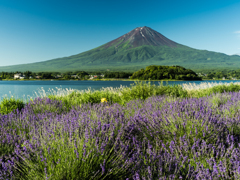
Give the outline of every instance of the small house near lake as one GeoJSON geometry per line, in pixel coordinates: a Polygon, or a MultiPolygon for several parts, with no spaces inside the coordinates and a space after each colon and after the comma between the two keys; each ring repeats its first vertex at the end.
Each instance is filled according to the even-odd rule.
{"type": "Polygon", "coordinates": [[[14,74],[14,79],[24,79],[25,77],[25,75],[21,73],[16,73],[18,74],[14,74]]]}
{"type": "Polygon", "coordinates": [[[56,74],[55,79],[62,78],[62,75],[57,75],[56,74]]]}
{"type": "Polygon", "coordinates": [[[71,78],[75,78],[75,79],[80,77],[77,75],[71,75],[71,78]]]}
{"type": "Polygon", "coordinates": [[[104,75],[102,74],[100,75],[89,75],[89,79],[96,79],[96,78],[100,77],[104,78],[104,75]]]}

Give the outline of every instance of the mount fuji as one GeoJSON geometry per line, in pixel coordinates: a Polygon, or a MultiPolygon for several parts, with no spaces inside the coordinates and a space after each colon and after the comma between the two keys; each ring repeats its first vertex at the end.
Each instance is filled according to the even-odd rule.
{"type": "Polygon", "coordinates": [[[240,55],[234,55],[230,56],[225,54],[204,50],[199,50],[174,42],[158,32],[148,27],[144,26],[142,27],[138,27],[116,39],[91,50],[67,57],[58,58],[50,60],[35,63],[6,66],[0,67],[0,71],[28,71],[38,72],[55,71],[60,72],[81,70],[86,71],[135,71],[150,65],[177,65],[194,70],[231,69],[240,69],[240,55]]]}

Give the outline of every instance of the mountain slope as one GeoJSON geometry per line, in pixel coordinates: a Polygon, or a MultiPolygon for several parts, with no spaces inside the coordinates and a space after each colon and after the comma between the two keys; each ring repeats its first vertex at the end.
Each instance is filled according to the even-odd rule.
{"type": "Polygon", "coordinates": [[[24,71],[28,70],[37,72],[42,71],[73,71],[77,70],[96,71],[102,70],[104,71],[108,70],[119,71],[135,71],[150,65],[178,65],[195,70],[202,69],[235,69],[240,68],[240,56],[237,55],[229,56],[225,54],[203,50],[194,49],[177,43],[169,39],[148,27],[139,27],[120,37],[112,41],[101,46],[85,52],[76,55],[35,63],[11,66],[0,67],[0,71],[24,71]]]}

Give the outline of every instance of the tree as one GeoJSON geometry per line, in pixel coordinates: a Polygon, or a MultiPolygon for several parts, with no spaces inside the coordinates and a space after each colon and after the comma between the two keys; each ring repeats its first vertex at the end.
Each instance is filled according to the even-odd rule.
{"type": "Polygon", "coordinates": [[[216,72],[215,77],[218,78],[222,78],[223,77],[223,73],[221,72],[216,72]]]}
{"type": "Polygon", "coordinates": [[[80,79],[84,79],[86,75],[89,75],[87,72],[83,71],[79,72],[76,74],[78,75],[80,79]]]}
{"type": "Polygon", "coordinates": [[[32,74],[32,72],[30,71],[26,71],[25,73],[24,71],[25,78],[28,79],[29,79],[29,78],[32,74]]]}
{"type": "Polygon", "coordinates": [[[68,74],[64,75],[64,79],[71,79],[71,75],[66,75],[68,74]]]}
{"type": "Polygon", "coordinates": [[[43,73],[42,74],[42,79],[51,79],[55,77],[53,77],[51,72],[45,72],[43,73]]]}
{"type": "Polygon", "coordinates": [[[214,79],[212,78],[216,75],[213,73],[208,73],[207,76],[207,78],[212,79],[214,79]]]}

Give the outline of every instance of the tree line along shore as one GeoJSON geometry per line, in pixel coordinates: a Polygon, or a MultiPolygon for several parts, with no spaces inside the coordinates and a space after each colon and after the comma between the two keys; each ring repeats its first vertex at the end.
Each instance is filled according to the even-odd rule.
{"type": "Polygon", "coordinates": [[[22,72],[18,71],[14,72],[0,72],[0,80],[46,80],[50,79],[61,80],[119,80],[131,80],[135,79],[142,80],[197,80],[235,80],[240,79],[240,70],[227,70],[217,71],[213,70],[208,72],[201,71],[195,72],[190,69],[186,69],[180,66],[158,66],[152,65],[145,68],[146,69],[141,69],[135,72],[102,71],[96,72],[98,71],[91,72],[81,71],[77,71],[71,72],[73,71],[63,72],[36,72],[28,71],[22,72]]]}
{"type": "Polygon", "coordinates": [[[143,69],[138,70],[140,71],[132,72],[112,72],[108,71],[104,72],[88,72],[84,71],[66,72],[60,73],[62,72],[36,72],[28,71],[22,72],[18,71],[14,72],[1,72],[0,75],[0,79],[3,80],[25,80],[32,79],[30,80],[39,79],[51,79],[68,80],[73,79],[80,80],[107,79],[129,79],[150,80],[148,79],[155,80],[161,80],[165,79],[174,80],[201,80],[201,77],[197,77],[199,76],[193,71],[180,66],[157,66],[153,65],[152,66],[148,66],[145,70],[143,69]]]}

